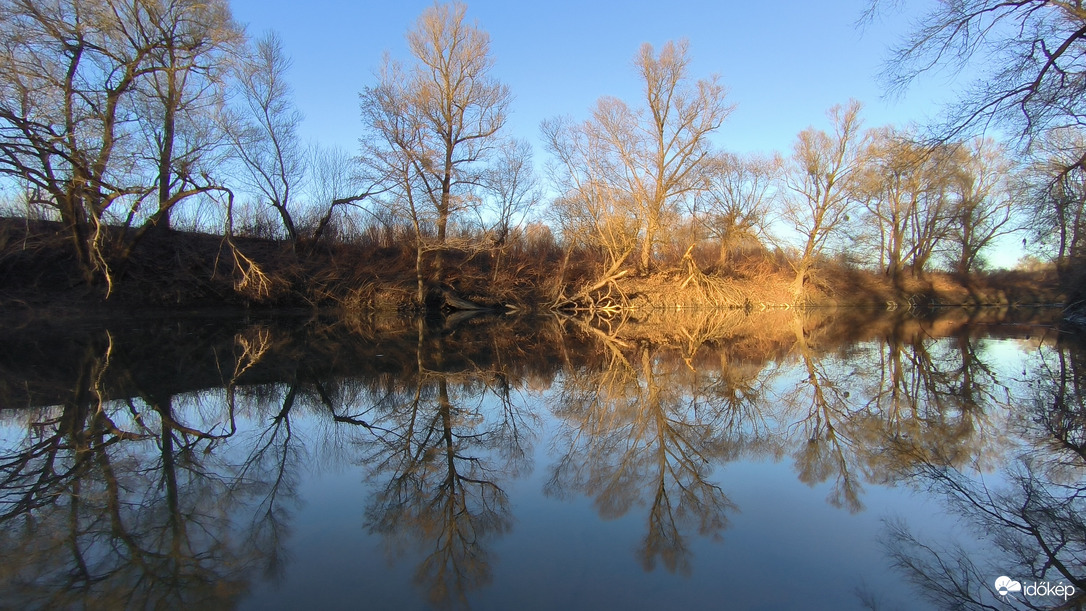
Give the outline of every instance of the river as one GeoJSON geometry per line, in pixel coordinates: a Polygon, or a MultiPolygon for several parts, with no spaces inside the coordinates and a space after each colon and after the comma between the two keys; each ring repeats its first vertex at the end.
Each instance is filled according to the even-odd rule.
{"type": "Polygon", "coordinates": [[[1086,356],[1075,336],[1059,330],[1054,311],[954,310],[931,313],[808,310],[651,312],[601,319],[484,316],[427,320],[377,316],[348,320],[317,316],[201,316],[38,322],[0,328],[0,602],[11,608],[134,608],[827,609],[1057,606],[1080,598],[1086,587],[1086,356]],[[1001,576],[1022,588],[998,592],[1001,576]]]}

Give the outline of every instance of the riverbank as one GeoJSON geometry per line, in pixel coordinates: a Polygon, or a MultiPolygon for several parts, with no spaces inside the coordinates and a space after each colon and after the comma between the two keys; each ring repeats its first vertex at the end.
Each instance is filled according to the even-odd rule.
{"type": "MultiPolygon", "coordinates": [[[[0,307],[8,311],[48,309],[83,313],[198,310],[212,308],[278,310],[340,309],[346,312],[417,310],[418,282],[415,271],[414,246],[377,238],[301,246],[270,238],[232,237],[192,232],[174,232],[144,237],[127,257],[108,257],[111,281],[87,285],[57,223],[0,218],[0,307]]],[[[793,293],[793,273],[784,256],[765,253],[735,259],[729,266],[698,262],[688,256],[673,262],[661,261],[654,272],[640,275],[632,266],[608,270],[589,252],[564,252],[552,240],[509,244],[484,249],[445,252],[445,282],[424,287],[433,298],[427,306],[449,309],[483,308],[537,311],[560,307],[597,311],[708,308],[766,309],[805,306],[905,308],[912,306],[1030,306],[1065,302],[1052,271],[1001,271],[964,277],[935,273],[893,279],[870,271],[824,261],[811,275],[801,301],[793,293]]]]}

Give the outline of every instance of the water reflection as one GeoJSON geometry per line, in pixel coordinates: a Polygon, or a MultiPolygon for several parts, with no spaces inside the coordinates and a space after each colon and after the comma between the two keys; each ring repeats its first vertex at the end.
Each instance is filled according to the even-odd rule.
{"type": "MultiPolygon", "coordinates": [[[[787,461],[800,483],[825,488],[829,505],[861,513],[869,487],[910,483],[942,494],[992,538],[1000,574],[1081,584],[1086,536],[1082,516],[1084,429],[1081,349],[1048,341],[1031,344],[1045,357],[1023,375],[1003,369],[988,333],[1021,336],[1045,331],[1028,320],[1007,327],[1007,314],[954,311],[948,316],[919,318],[900,313],[875,317],[855,312],[657,312],[603,321],[558,318],[421,321],[378,319],[345,323],[318,319],[239,321],[189,319],[163,325],[133,321],[90,328],[0,329],[9,351],[0,356],[0,419],[0,554],[24,561],[0,568],[0,597],[20,607],[238,605],[255,589],[291,578],[291,535],[304,481],[338,465],[358,465],[367,501],[357,510],[364,532],[379,538],[392,564],[410,563],[421,597],[436,606],[465,606],[495,580],[499,544],[517,524],[510,486],[542,470],[541,494],[556,500],[588,499],[601,520],[631,519],[642,525],[634,557],[643,570],[692,575],[697,540],[726,542],[741,507],[729,490],[729,471],[751,461],[787,461]],[[1003,469],[1007,486],[994,491],[972,473],[1003,469]]],[[[934,549],[912,534],[907,522],[892,522],[886,536],[888,555],[941,606],[968,600],[999,603],[986,567],[961,562],[974,551],[934,549]]]]}
{"type": "Polygon", "coordinates": [[[513,519],[503,482],[531,468],[530,452],[539,418],[514,398],[508,370],[500,358],[482,365],[468,359],[456,364],[446,356],[452,342],[443,335],[428,337],[420,321],[418,331],[417,370],[376,400],[372,413],[373,425],[354,418],[348,420],[378,433],[362,442],[362,462],[367,465],[369,481],[376,483],[374,496],[364,512],[367,528],[384,536],[394,555],[402,546],[413,546],[424,552],[414,577],[434,604],[465,603],[467,593],[491,581],[491,560],[487,542],[509,530],[513,519]]]}
{"type": "Polygon", "coordinates": [[[24,438],[0,457],[0,545],[5,557],[19,562],[4,562],[3,595],[6,604],[26,608],[229,606],[245,592],[246,574],[274,555],[275,542],[260,536],[264,521],[255,517],[246,525],[239,521],[245,507],[269,485],[268,473],[252,469],[246,477],[238,465],[225,460],[214,451],[216,444],[234,434],[230,425],[185,422],[193,410],[176,408],[174,397],[148,391],[138,398],[106,402],[103,390],[113,351],[112,338],[107,331],[103,342],[87,344],[75,387],[59,406],[42,409],[28,408],[17,414],[24,424],[24,438]]]}
{"type": "Polygon", "coordinates": [[[552,412],[564,423],[554,439],[559,458],[552,467],[546,492],[559,498],[581,493],[591,497],[602,519],[623,517],[633,507],[647,507],[646,534],[636,554],[646,570],[652,570],[659,559],[669,571],[690,572],[690,557],[683,530],[695,529],[699,535],[717,538],[728,525],[727,514],[736,508],[720,487],[706,479],[714,463],[720,462],[729,450],[728,428],[723,425],[730,411],[725,404],[713,407],[686,394],[680,369],[657,358],[647,344],[633,347],[612,335],[598,333],[607,355],[602,361],[566,370],[552,412]]]}
{"type": "MultiPolygon", "coordinates": [[[[896,567],[927,597],[940,606],[968,609],[1003,608],[1081,608],[1086,599],[1086,388],[1086,371],[1081,347],[1065,345],[1044,349],[1033,370],[1027,374],[1018,399],[1024,407],[1010,425],[1024,430],[1024,442],[1001,468],[996,483],[978,475],[972,465],[961,465],[950,456],[930,452],[918,457],[906,476],[943,496],[950,511],[967,519],[979,542],[936,544],[914,533],[905,519],[888,521],[884,544],[896,567]],[[1007,575],[1024,587],[1012,592],[997,592],[996,578],[1007,575]]],[[[905,443],[901,453],[915,453],[915,448],[905,443]]]]}

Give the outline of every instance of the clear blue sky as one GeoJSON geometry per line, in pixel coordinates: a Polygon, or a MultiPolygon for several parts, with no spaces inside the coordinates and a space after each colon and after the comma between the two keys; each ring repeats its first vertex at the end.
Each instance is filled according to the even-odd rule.
{"type": "MultiPolygon", "coordinates": [[[[599,2],[480,0],[468,3],[468,16],[490,33],[497,76],[510,86],[515,98],[509,127],[514,134],[537,142],[541,120],[566,114],[583,119],[598,96],[611,95],[633,102],[639,99],[640,86],[632,66],[633,55],[643,41],[657,46],[671,39],[688,38],[695,77],[719,73],[737,108],[717,138],[718,144],[734,152],[789,150],[795,134],[810,125],[823,126],[825,109],[854,97],[866,104],[866,126],[924,120],[952,97],[949,83],[935,79],[920,84],[901,100],[885,100],[876,76],[891,44],[910,27],[907,7],[860,30],[855,25],[865,6],[865,0],[749,2],[630,1],[599,2]]],[[[356,2],[261,0],[234,0],[234,15],[254,36],[270,29],[278,31],[294,63],[291,75],[299,106],[306,116],[303,136],[356,150],[360,127],[357,92],[374,81],[373,74],[386,50],[398,59],[409,60],[404,35],[430,2],[407,0],[396,2],[356,2]]]]}

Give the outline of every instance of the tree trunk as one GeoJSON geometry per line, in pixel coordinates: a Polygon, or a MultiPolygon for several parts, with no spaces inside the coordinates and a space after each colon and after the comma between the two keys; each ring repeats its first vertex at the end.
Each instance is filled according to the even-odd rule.
{"type": "Polygon", "coordinates": [[[437,247],[434,254],[433,271],[432,275],[435,286],[440,287],[444,287],[445,282],[444,259],[447,235],[447,226],[449,215],[448,207],[444,206],[439,212],[439,216],[437,226],[437,247]]]}
{"type": "Polygon", "coordinates": [[[77,198],[70,196],[60,198],[60,210],[62,222],[67,232],[83,281],[89,286],[93,284],[95,268],[89,246],[88,226],[85,211],[77,198]]]}
{"type": "Polygon", "coordinates": [[[423,270],[423,257],[424,251],[421,235],[417,235],[416,260],[416,271],[417,287],[416,300],[420,308],[424,306],[425,302],[425,280],[423,270]]]}
{"type": "MultiPolygon", "coordinates": [[[[279,214],[288,235],[288,239],[293,250],[297,250],[299,238],[291,215],[286,206],[280,202],[272,201],[271,204],[279,214]]],[[[320,229],[323,230],[326,219],[322,218],[320,229]]]]}
{"type": "Polygon", "coordinates": [[[796,277],[793,283],[792,291],[794,296],[794,300],[798,304],[802,303],[805,299],[804,281],[807,274],[807,267],[804,265],[799,268],[796,273],[796,277]]]}
{"type": "Polygon", "coordinates": [[[163,102],[165,112],[163,124],[163,138],[160,150],[158,184],[158,217],[154,224],[153,233],[161,235],[169,231],[171,224],[170,208],[172,207],[171,196],[172,169],[174,144],[176,124],[176,100],[175,73],[171,68],[167,73],[168,82],[166,98],[163,102]]]}
{"type": "Polygon", "coordinates": [[[648,272],[652,263],[653,246],[658,227],[656,219],[651,216],[646,222],[645,234],[640,255],[639,268],[639,272],[644,273],[648,272]]]}
{"type": "Polygon", "coordinates": [[[972,266],[973,258],[969,252],[968,247],[963,244],[961,254],[956,264],[956,270],[957,274],[963,277],[968,275],[972,266]]]}
{"type": "Polygon", "coordinates": [[[726,238],[721,238],[720,243],[720,249],[718,262],[718,266],[722,269],[726,269],[729,263],[731,249],[730,240],[726,238]]]}

